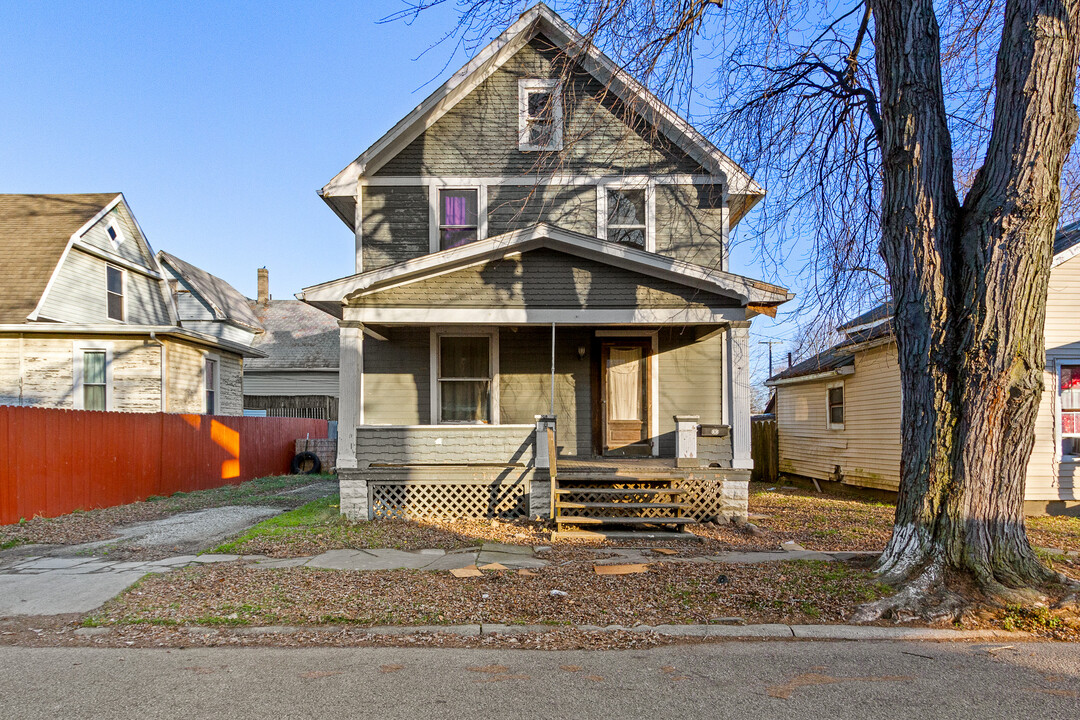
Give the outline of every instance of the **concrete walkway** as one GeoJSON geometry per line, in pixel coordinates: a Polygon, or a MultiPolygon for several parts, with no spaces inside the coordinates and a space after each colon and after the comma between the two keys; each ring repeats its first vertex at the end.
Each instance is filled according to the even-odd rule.
{"type": "MultiPolygon", "coordinates": [[[[486,543],[479,547],[452,551],[432,549],[411,552],[392,549],[332,550],[315,556],[279,559],[258,555],[205,554],[177,556],[155,561],[137,562],[110,561],[97,557],[32,557],[10,558],[0,564],[0,617],[20,615],[53,615],[89,612],[99,607],[148,573],[163,573],[194,565],[224,562],[243,561],[258,569],[301,567],[362,571],[407,569],[439,571],[498,563],[509,569],[536,569],[548,565],[548,561],[536,555],[536,549],[528,546],[486,543]]],[[[627,563],[689,562],[737,564],[800,560],[841,561],[873,553],[817,552],[807,550],[793,543],[788,543],[776,552],[732,552],[715,555],[680,558],[655,553],[647,548],[597,548],[593,552],[607,557],[597,559],[596,564],[627,563]]]]}

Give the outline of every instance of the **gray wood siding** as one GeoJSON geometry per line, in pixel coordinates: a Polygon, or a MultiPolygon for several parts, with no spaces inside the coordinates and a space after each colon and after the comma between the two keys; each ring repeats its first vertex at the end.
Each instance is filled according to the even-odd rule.
{"type": "Polygon", "coordinates": [[[245,394],[260,396],[303,396],[312,395],[337,397],[339,393],[339,376],[337,372],[318,372],[309,370],[254,372],[249,370],[244,374],[245,394]]]}
{"type": "Polygon", "coordinates": [[[429,330],[425,328],[394,327],[389,343],[363,336],[364,424],[430,424],[430,353],[429,330]]]}
{"type": "Polygon", "coordinates": [[[653,133],[641,118],[633,114],[597,81],[579,68],[575,71],[563,93],[564,121],[564,150],[559,153],[522,152],[518,148],[518,79],[559,77],[560,54],[541,36],[528,43],[511,59],[377,172],[378,176],[481,176],[520,175],[557,169],[562,172],[598,174],[623,173],[704,173],[700,165],[667,140],[653,133]]]}
{"type": "MultiPolygon", "coordinates": [[[[534,415],[546,414],[550,411],[551,371],[551,328],[521,328],[516,332],[504,327],[500,332],[500,422],[504,424],[534,423],[534,415]]],[[[555,412],[557,416],[557,444],[561,455],[592,455],[592,404],[590,376],[593,330],[584,328],[556,328],[555,412]],[[577,348],[582,345],[589,349],[584,359],[578,359],[577,348]]]]}
{"type": "Polygon", "coordinates": [[[553,308],[718,307],[738,306],[737,300],[549,249],[539,249],[434,277],[351,300],[351,306],[370,305],[384,307],[508,307],[553,308]]]}
{"type": "Polygon", "coordinates": [[[592,185],[560,186],[544,185],[531,185],[517,186],[508,185],[504,186],[488,186],[488,235],[492,236],[544,222],[568,230],[592,236],[596,236],[596,187],[592,185]]]}
{"type": "MultiPolygon", "coordinates": [[[[73,248],[68,254],[53,285],[49,290],[40,314],[43,318],[74,323],[108,323],[106,285],[106,261],[73,248]]],[[[169,317],[160,281],[132,271],[125,271],[125,303],[126,325],[169,325],[169,317]]]]}
{"type": "Polygon", "coordinates": [[[724,211],[714,196],[721,191],[721,186],[664,185],[659,183],[655,188],[655,236],[657,253],[707,267],[722,269],[723,247],[724,211]]]}
{"type": "Polygon", "coordinates": [[[214,315],[211,309],[196,295],[188,291],[181,290],[175,296],[178,317],[182,322],[191,321],[203,321],[214,322],[214,315]]]}
{"type": "Polygon", "coordinates": [[[114,254],[148,269],[157,270],[153,257],[148,251],[145,239],[138,231],[138,227],[124,205],[120,203],[105,216],[83,234],[80,239],[87,244],[109,253],[114,254]],[[123,240],[117,248],[107,234],[107,228],[110,221],[115,222],[122,230],[123,240]]]}
{"type": "Polygon", "coordinates": [[[220,321],[205,322],[201,321],[183,321],[181,324],[184,328],[210,336],[250,346],[254,335],[251,331],[220,321]]]}
{"type": "Polygon", "coordinates": [[[699,415],[701,423],[718,424],[722,422],[722,403],[723,399],[722,372],[723,334],[718,334],[704,340],[697,340],[698,332],[694,327],[666,327],[661,329],[658,336],[659,368],[659,422],[660,456],[671,457],[675,455],[675,429],[673,416],[679,414],[699,415]]]}
{"type": "Polygon", "coordinates": [[[364,186],[362,190],[363,213],[362,236],[362,258],[364,271],[376,269],[428,254],[430,250],[428,192],[426,187],[402,187],[364,186]]]}

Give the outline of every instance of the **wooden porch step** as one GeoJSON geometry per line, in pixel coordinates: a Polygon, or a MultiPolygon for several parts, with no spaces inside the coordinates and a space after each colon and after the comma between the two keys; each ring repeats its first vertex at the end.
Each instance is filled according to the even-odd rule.
{"type": "Polygon", "coordinates": [[[556,506],[561,509],[684,509],[690,506],[684,503],[655,503],[633,502],[585,502],[557,501],[556,506]]]}
{"type": "Polygon", "coordinates": [[[613,488],[593,488],[589,487],[579,488],[565,488],[560,480],[560,488],[554,492],[558,495],[581,494],[583,493],[613,495],[676,495],[685,494],[686,490],[678,488],[657,488],[635,489],[613,488]]]}
{"type": "Polygon", "coordinates": [[[556,519],[557,525],[586,525],[607,524],[630,525],[641,525],[650,524],[657,525],[674,524],[683,525],[697,523],[695,519],[688,517],[670,517],[658,518],[624,517],[584,516],[561,516],[556,519]]]}

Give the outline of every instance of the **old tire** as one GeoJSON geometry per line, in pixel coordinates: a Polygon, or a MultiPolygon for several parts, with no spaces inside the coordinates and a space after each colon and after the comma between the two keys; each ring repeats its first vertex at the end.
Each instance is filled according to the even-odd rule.
{"type": "Polygon", "coordinates": [[[321,470],[321,462],[317,455],[311,452],[305,451],[296,454],[292,460],[291,465],[291,470],[293,474],[309,475],[314,474],[318,474],[321,470]]]}

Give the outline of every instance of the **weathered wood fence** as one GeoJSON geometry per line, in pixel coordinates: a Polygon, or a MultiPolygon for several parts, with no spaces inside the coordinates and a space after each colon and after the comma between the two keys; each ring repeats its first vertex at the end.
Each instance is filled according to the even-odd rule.
{"type": "Polygon", "coordinates": [[[0,525],[39,515],[52,517],[77,510],[112,506],[182,491],[192,491],[239,483],[261,476],[289,473],[296,437],[327,437],[326,420],[290,418],[263,418],[152,413],[122,413],[0,406],[0,525]]]}
{"type": "Polygon", "coordinates": [[[754,465],[751,477],[751,481],[770,482],[776,482],[778,478],[778,440],[777,423],[774,415],[769,414],[753,416],[751,423],[751,453],[754,465]]]}

